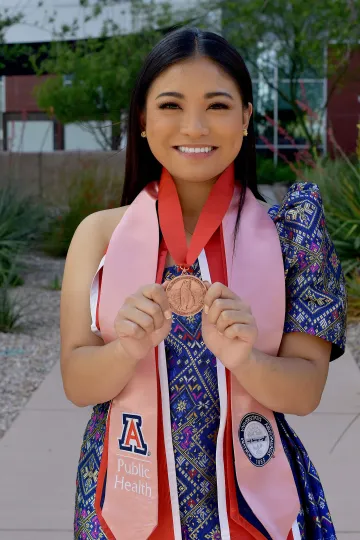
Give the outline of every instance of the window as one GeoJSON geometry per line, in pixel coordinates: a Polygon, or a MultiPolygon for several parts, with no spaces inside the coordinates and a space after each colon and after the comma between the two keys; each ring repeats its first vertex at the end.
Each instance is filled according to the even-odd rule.
{"type": "Polygon", "coordinates": [[[326,153],[326,112],[322,109],[326,100],[327,83],[326,79],[318,78],[311,78],[314,74],[310,67],[305,70],[302,78],[295,82],[280,76],[286,72],[286,63],[283,59],[281,67],[274,60],[274,51],[263,51],[256,59],[252,58],[247,64],[253,76],[254,117],[257,151],[268,158],[270,152],[276,164],[282,156],[292,161],[309,145],[309,139],[305,133],[309,134],[320,152],[326,153]],[[290,102],[294,100],[302,111],[301,116],[294,114],[296,113],[290,102]],[[295,88],[290,88],[293,83],[295,88]]]}

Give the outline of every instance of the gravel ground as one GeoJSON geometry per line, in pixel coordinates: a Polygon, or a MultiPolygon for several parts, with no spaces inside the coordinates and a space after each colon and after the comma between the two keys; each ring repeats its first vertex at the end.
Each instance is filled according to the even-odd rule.
{"type": "Polygon", "coordinates": [[[52,258],[40,253],[32,253],[26,256],[26,269],[22,274],[25,282],[23,286],[12,289],[11,295],[18,298],[20,304],[25,304],[24,313],[20,328],[15,333],[0,333],[0,439],[33,393],[41,383],[59,358],[60,352],[59,318],[60,296],[60,291],[46,289],[56,276],[62,278],[65,260],[52,258]]]}
{"type": "MultiPolygon", "coordinates": [[[[12,290],[12,294],[27,304],[21,328],[15,333],[0,333],[0,439],[4,434],[30,397],[50,371],[60,356],[59,314],[60,300],[60,291],[46,289],[57,274],[60,279],[63,273],[65,260],[52,258],[41,253],[31,253],[26,258],[27,269],[23,274],[25,282],[23,286],[12,290]]],[[[348,324],[347,342],[360,368],[360,322],[348,324]]]]}

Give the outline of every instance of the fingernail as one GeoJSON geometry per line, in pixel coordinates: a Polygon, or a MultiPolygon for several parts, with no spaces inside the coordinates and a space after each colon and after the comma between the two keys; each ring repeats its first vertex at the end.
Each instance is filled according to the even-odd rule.
{"type": "Polygon", "coordinates": [[[166,319],[168,320],[172,318],[172,312],[168,310],[164,313],[166,319]]]}
{"type": "Polygon", "coordinates": [[[205,314],[208,314],[209,310],[209,308],[206,304],[204,307],[204,310],[205,314]]]}

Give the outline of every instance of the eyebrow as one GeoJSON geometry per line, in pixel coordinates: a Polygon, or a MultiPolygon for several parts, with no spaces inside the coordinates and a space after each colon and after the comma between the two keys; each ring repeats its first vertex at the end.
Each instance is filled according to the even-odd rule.
{"type": "MultiPolygon", "coordinates": [[[[229,98],[233,100],[233,98],[231,94],[227,92],[221,91],[218,91],[214,92],[210,92],[205,94],[204,97],[207,99],[211,99],[215,97],[224,96],[229,98]]],[[[156,99],[166,96],[171,97],[175,97],[181,99],[185,99],[184,95],[178,92],[164,92],[160,94],[159,94],[156,99]]]]}

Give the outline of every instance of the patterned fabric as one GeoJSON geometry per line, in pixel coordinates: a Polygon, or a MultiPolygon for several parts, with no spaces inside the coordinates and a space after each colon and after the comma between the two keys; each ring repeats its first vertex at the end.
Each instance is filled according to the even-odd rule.
{"type": "MultiPolygon", "coordinates": [[[[183,539],[188,540],[206,539],[213,540],[221,540],[217,502],[216,471],[215,463],[217,434],[220,420],[220,409],[215,356],[205,347],[201,333],[201,312],[191,317],[173,316],[172,329],[165,342],[168,371],[172,432],[183,539]]],[[[165,272],[165,279],[171,279],[181,274],[180,267],[172,267],[165,272]]],[[[196,277],[202,278],[197,260],[191,270],[196,277]]]]}
{"type": "Polygon", "coordinates": [[[108,540],[102,530],[95,509],[95,496],[101,458],[103,452],[106,427],[106,420],[110,402],[105,403],[94,406],[92,415],[86,427],[81,449],[76,481],[75,511],[74,524],[74,540],[108,540]]]}
{"type": "MultiPolygon", "coordinates": [[[[219,400],[215,357],[204,345],[201,335],[201,314],[189,318],[174,316],[171,332],[165,342],[167,359],[173,441],[175,458],[183,539],[221,540],[216,493],[215,449],[219,420],[219,400]]],[[[268,211],[277,227],[283,254],[287,296],[287,310],[284,332],[300,331],[319,336],[333,344],[332,360],[342,355],[345,348],[345,327],[347,302],[344,276],[325,224],[325,219],[319,189],[315,184],[296,183],[292,186],[282,204],[271,207],[268,211]]],[[[302,444],[281,413],[275,413],[283,446],[294,475],[302,508],[297,520],[303,540],[335,540],[336,536],[319,477],[302,444]]],[[[80,455],[76,484],[74,540],[106,540],[95,513],[94,504],[96,486],[105,433],[106,418],[110,403],[106,402],[95,406],[86,428],[80,455]]],[[[269,536],[252,512],[238,488],[238,500],[240,513],[270,540],[269,536]]],[[[178,268],[172,267],[165,270],[164,279],[178,274],[178,268]]],[[[197,261],[193,267],[193,273],[199,277],[199,266],[197,261]]]]}
{"type": "Polygon", "coordinates": [[[272,206],[269,212],[277,228],[282,248],[286,280],[287,300],[286,318],[284,329],[285,333],[297,331],[304,332],[320,337],[332,343],[331,361],[344,354],[346,338],[346,323],[347,297],[345,281],[340,262],[326,226],[325,216],[319,187],[312,183],[296,183],[291,186],[281,205],[272,206]]]}
{"type": "Polygon", "coordinates": [[[336,535],[323,489],[317,472],[300,440],[294,431],[287,422],[283,414],[275,413],[275,417],[284,449],[293,473],[302,507],[297,520],[302,540],[336,540],[336,535]]]}

